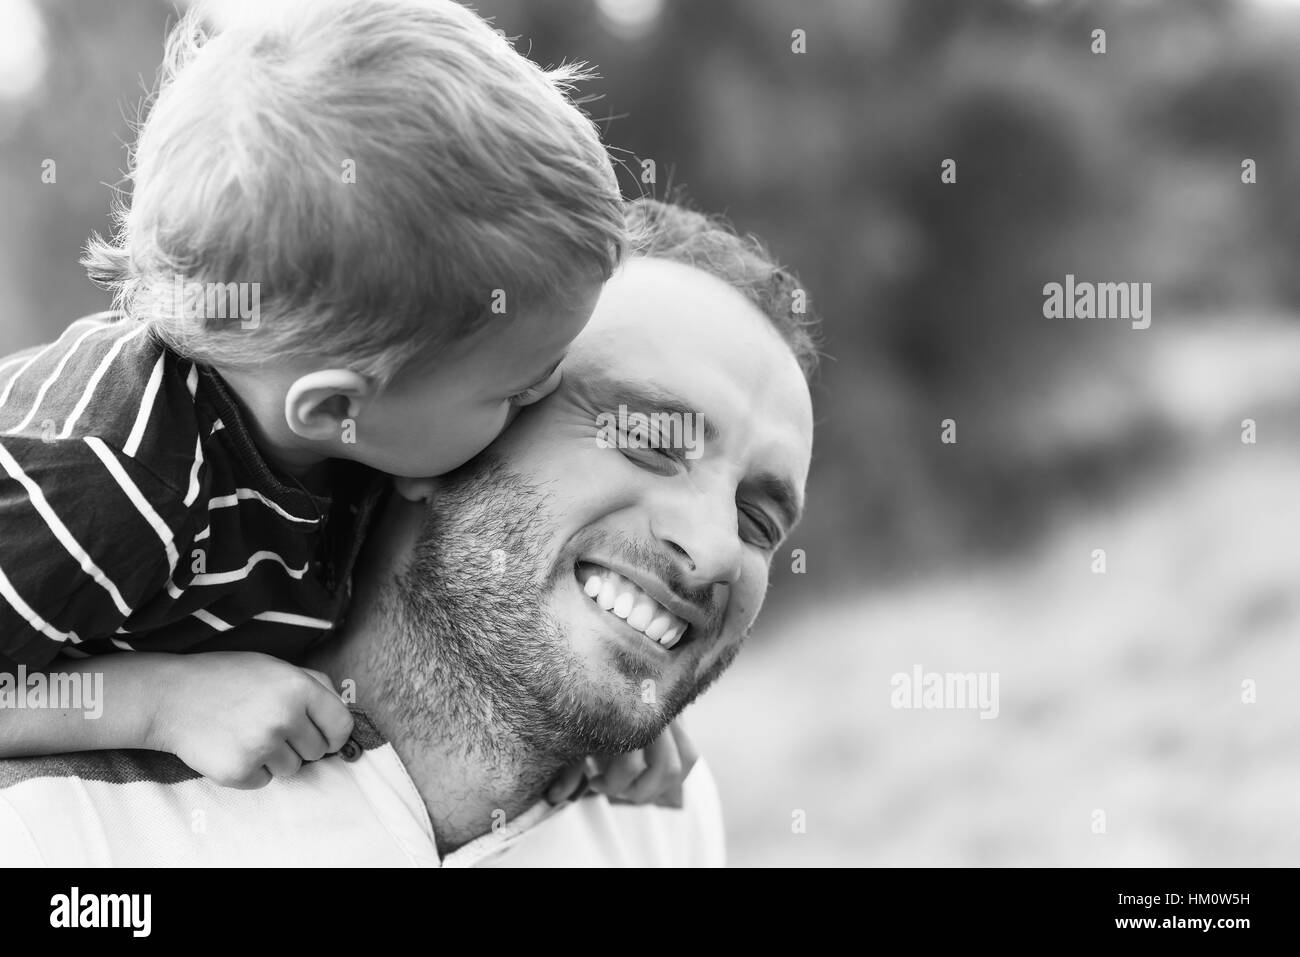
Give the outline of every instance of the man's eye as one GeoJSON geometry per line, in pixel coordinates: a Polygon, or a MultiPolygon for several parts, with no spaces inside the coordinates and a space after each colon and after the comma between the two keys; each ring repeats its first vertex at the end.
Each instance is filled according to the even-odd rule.
{"type": "Polygon", "coordinates": [[[759,547],[766,549],[773,549],[781,537],[771,524],[762,514],[746,508],[740,508],[740,514],[741,535],[759,547]]]}
{"type": "Polygon", "coordinates": [[[660,448],[646,442],[640,434],[620,430],[618,446],[622,453],[636,464],[662,474],[670,474],[676,470],[677,459],[671,449],[660,448]]]}

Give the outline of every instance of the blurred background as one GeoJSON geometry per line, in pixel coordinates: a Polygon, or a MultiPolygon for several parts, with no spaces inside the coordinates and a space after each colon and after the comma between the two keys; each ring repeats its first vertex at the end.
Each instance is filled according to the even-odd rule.
{"type": "MultiPolygon", "coordinates": [[[[1300,693],[1300,268],[1300,1],[1219,0],[486,0],[476,6],[541,64],[585,59],[602,72],[587,106],[621,159],[626,193],[684,187],[698,208],[724,213],[798,271],[824,321],[824,369],[815,390],[818,427],[807,518],[776,560],[767,609],[745,655],[688,717],[724,792],[731,862],[741,865],[1300,865],[1300,693]],[[1044,319],[1042,286],[1070,274],[1087,281],[1152,283],[1152,327],[1135,331],[1127,321],[1044,319]],[[1000,674],[1000,716],[891,708],[890,677],[919,665],[926,670],[1000,674]],[[941,420],[956,420],[957,443],[940,442],[941,420]],[[640,183],[641,160],[654,159],[657,183],[640,183]],[[956,183],[940,182],[943,160],[956,159],[956,183]],[[1255,161],[1257,183],[1242,183],[1244,159],[1255,161]],[[1257,442],[1242,442],[1244,418],[1255,420],[1257,442]],[[1106,52],[1095,54],[1093,30],[1106,30],[1106,52]],[[1242,702],[1245,680],[1256,682],[1257,702],[1242,702]],[[793,549],[804,549],[805,572],[794,573],[793,549]]],[[[0,355],[52,338],[75,316],[108,306],[76,264],[88,233],[103,230],[139,104],[154,75],[172,8],[160,0],[0,0],[0,355]],[[43,159],[57,159],[57,183],[41,183],[43,159]]]]}

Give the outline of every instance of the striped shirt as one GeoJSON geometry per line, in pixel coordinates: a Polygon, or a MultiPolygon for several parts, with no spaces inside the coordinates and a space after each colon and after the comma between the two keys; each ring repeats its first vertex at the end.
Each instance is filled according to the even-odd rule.
{"type": "Polygon", "coordinates": [[[354,733],[340,753],[305,765],[297,774],[252,791],[224,788],[196,774],[173,755],[148,751],[102,751],[0,761],[0,866],[127,867],[331,866],[366,867],[719,866],[725,861],[722,816],[716,787],[704,760],[698,761],[684,781],[682,808],[614,803],[595,793],[556,808],[543,801],[452,852],[441,854],[425,804],[396,752],[364,713],[354,709],[354,733]]]}
{"type": "Polygon", "coordinates": [[[0,360],[0,661],[45,668],[60,653],[71,656],[134,650],[165,651],[256,650],[292,660],[339,623],[347,604],[351,566],[383,485],[382,475],[352,463],[337,462],[331,497],[315,495],[281,480],[263,460],[229,390],[213,370],[182,358],[158,342],[144,325],[101,314],[75,321],[55,343],[0,360]]]}

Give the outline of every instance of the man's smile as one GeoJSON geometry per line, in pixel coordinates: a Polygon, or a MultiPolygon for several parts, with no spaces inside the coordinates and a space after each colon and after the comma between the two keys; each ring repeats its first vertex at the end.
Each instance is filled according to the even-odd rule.
{"type": "Polygon", "coordinates": [[[687,605],[673,596],[662,584],[637,574],[638,582],[603,565],[588,561],[580,561],[575,566],[575,577],[586,595],[596,606],[665,650],[670,650],[682,643],[683,639],[693,635],[693,622],[686,617],[702,620],[699,610],[687,605]]]}

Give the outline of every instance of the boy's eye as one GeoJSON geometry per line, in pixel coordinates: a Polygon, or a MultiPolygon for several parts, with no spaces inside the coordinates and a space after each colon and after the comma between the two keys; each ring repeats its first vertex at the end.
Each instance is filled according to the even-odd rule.
{"type": "Polygon", "coordinates": [[[561,370],[557,367],[544,379],[538,383],[512,395],[507,399],[510,404],[517,407],[522,407],[535,403],[555,391],[559,385],[562,377],[561,370]]]}

